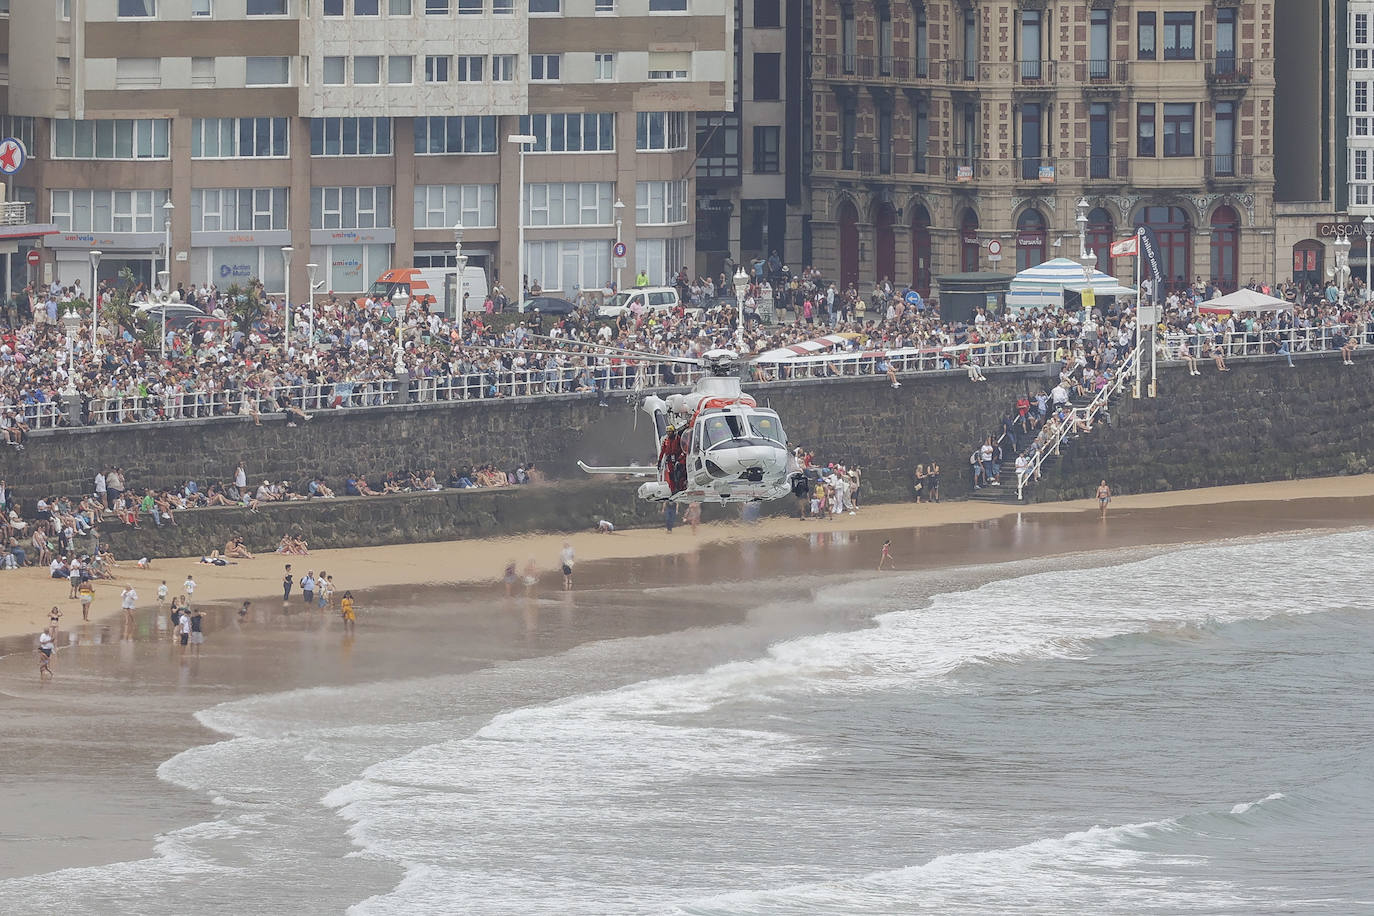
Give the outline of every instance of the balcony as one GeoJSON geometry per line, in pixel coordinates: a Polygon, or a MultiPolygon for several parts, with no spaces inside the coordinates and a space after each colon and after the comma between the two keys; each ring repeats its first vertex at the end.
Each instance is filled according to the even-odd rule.
{"type": "Polygon", "coordinates": [[[1212,91],[1231,92],[1237,94],[1243,93],[1252,80],[1252,63],[1248,61],[1240,61],[1233,57],[1218,57],[1205,64],[1205,80],[1212,91]]]}
{"type": "Polygon", "coordinates": [[[845,54],[816,55],[825,79],[840,81],[851,80],[857,82],[902,82],[925,76],[917,71],[919,62],[904,58],[889,56],[876,57],[845,54]]]}
{"type": "Polygon", "coordinates": [[[980,62],[975,59],[944,60],[946,83],[955,84],[963,82],[976,82],[980,77],[980,62]]]}
{"type": "Polygon", "coordinates": [[[1042,156],[1022,156],[1017,161],[1015,176],[1017,183],[1030,183],[1047,185],[1054,184],[1057,176],[1057,172],[1055,160],[1042,156]]]}
{"type": "Polygon", "coordinates": [[[1209,186],[1213,187],[1231,185],[1244,185],[1252,179],[1254,170],[1253,157],[1238,155],[1231,153],[1213,153],[1209,152],[1204,155],[1204,176],[1209,186]]]}
{"type": "Polygon", "coordinates": [[[1045,86],[1054,84],[1056,75],[1056,62],[1052,60],[1022,60],[1017,63],[1017,74],[1018,82],[1023,85],[1045,86]]]}
{"type": "MultiPolygon", "coordinates": [[[[1074,62],[1074,77],[1076,82],[1088,87],[1112,87],[1126,85],[1129,81],[1129,62],[1122,60],[1112,60],[1090,59],[1092,60],[1074,62]]],[[[1066,63],[1060,63],[1059,67],[1066,67],[1066,63]]]]}
{"type": "Polygon", "coordinates": [[[1086,175],[1083,163],[1076,163],[1075,169],[1076,177],[1085,178],[1090,181],[1122,183],[1128,180],[1130,171],[1129,145],[1119,144],[1114,153],[1111,146],[1091,148],[1086,163],[1086,175]]]}

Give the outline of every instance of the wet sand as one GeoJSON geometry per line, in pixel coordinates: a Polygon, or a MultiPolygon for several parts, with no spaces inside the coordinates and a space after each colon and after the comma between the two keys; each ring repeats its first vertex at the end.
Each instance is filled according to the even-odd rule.
{"type": "MultiPolygon", "coordinates": [[[[1032,518],[1067,513],[1086,523],[1097,513],[1094,499],[1019,507],[975,501],[945,502],[937,505],[887,504],[861,508],[858,515],[825,520],[766,519],[755,525],[716,523],[703,525],[695,538],[685,525],[670,534],[661,529],[633,529],[606,536],[588,532],[566,535],[532,535],[513,538],[318,550],[307,556],[261,555],[223,568],[198,563],[199,557],[155,561],[147,571],[122,557],[116,579],[97,582],[92,619],[118,614],[121,587],[130,582],[139,591],[139,608],[154,607],[158,583],[165,579],[171,595],[179,595],[188,572],[196,577],[198,602],[280,599],[284,564],[291,563],[297,584],[305,571],[331,571],[339,594],[388,586],[449,585],[497,581],[510,560],[521,568],[532,558],[547,583],[557,581],[558,554],[565,538],[573,543],[579,562],[607,559],[633,559],[695,552],[708,545],[753,542],[800,534],[921,528],[1010,517],[1032,518]]],[[[1286,502],[1299,499],[1374,496],[1374,474],[1167,492],[1116,498],[1110,513],[1115,520],[1129,510],[1220,505],[1246,501],[1286,502]]],[[[27,569],[0,573],[0,638],[24,635],[32,641],[48,621],[48,609],[56,604],[63,609],[63,622],[71,627],[81,620],[79,602],[68,598],[69,584],[50,578],[46,569],[27,569]]],[[[1079,530],[1080,550],[1095,546],[1093,528],[1079,530]]]]}
{"type": "MultiPolygon", "coordinates": [[[[756,654],[770,642],[816,631],[866,625],[861,608],[834,612],[840,616],[802,618],[788,609],[787,597],[848,578],[873,579],[882,540],[892,538],[898,577],[924,575],[927,592],[971,586],[1008,571],[986,566],[1015,561],[1017,573],[1093,564],[1166,545],[1283,532],[1368,525],[1374,514],[1374,476],[1133,497],[1117,500],[1104,524],[1090,502],[1042,505],[1021,510],[971,503],[880,507],[834,521],[769,520],[755,527],[705,528],[694,541],[689,530],[577,535],[577,590],[564,594],[557,571],[543,575],[532,597],[506,598],[497,577],[507,558],[539,557],[545,570],[555,561],[562,536],[540,536],[504,542],[443,544],[322,552],[306,568],[335,568],[340,587],[361,591],[358,636],[346,639],[336,617],[305,611],[298,598],[284,610],[275,584],[284,558],[274,556],[224,569],[197,566],[197,602],[209,608],[202,656],[186,655],[166,637],[152,608],[140,607],[130,635],[116,618],[62,628],[54,682],[39,685],[29,635],[0,642],[0,769],[7,775],[0,802],[7,815],[0,836],[0,878],[144,856],[158,833],[214,817],[212,800],[157,780],[157,766],[183,749],[221,738],[192,718],[196,710],[256,693],[462,672],[506,661],[555,654],[586,642],[746,622],[753,628],[721,657],[663,662],[702,665],[756,654]],[[254,614],[240,624],[235,611],[241,595],[254,595],[254,614]],[[1126,551],[1106,558],[1091,551],[1126,551]]],[[[160,564],[175,594],[187,565],[160,564]]],[[[39,579],[18,585],[40,593],[67,588],[65,584],[39,579]]],[[[135,580],[146,597],[163,571],[156,569],[135,580]]]]}

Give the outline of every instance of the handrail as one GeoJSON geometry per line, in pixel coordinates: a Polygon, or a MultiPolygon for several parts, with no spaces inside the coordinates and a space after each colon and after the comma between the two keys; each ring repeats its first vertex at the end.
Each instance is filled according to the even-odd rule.
{"type": "Polygon", "coordinates": [[[1058,454],[1064,440],[1080,421],[1091,425],[1096,416],[1110,401],[1111,397],[1121,392],[1129,380],[1134,378],[1135,366],[1140,356],[1140,348],[1138,344],[1126,359],[1119,365],[1110,382],[1100,389],[1088,405],[1072,408],[1073,420],[1060,425],[1045,446],[1037,450],[1024,469],[1017,469],[1017,501],[1022,500],[1025,485],[1028,480],[1036,478],[1043,463],[1051,454],[1058,454]]]}

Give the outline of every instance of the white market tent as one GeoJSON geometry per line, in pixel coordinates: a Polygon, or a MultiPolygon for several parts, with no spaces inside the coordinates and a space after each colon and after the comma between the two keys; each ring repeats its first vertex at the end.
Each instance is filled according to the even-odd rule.
{"type": "Polygon", "coordinates": [[[1042,308],[1062,305],[1064,291],[1079,292],[1091,286],[1096,296],[1134,296],[1136,291],[1119,283],[1116,278],[1095,269],[1090,281],[1085,281],[1082,264],[1066,258],[1056,258],[1019,273],[1011,280],[1006,299],[1006,308],[1042,308]]]}
{"type": "Polygon", "coordinates": [[[1242,288],[1232,293],[1199,304],[1199,311],[1206,313],[1250,312],[1275,312],[1293,308],[1293,303],[1246,288],[1242,288]]]}

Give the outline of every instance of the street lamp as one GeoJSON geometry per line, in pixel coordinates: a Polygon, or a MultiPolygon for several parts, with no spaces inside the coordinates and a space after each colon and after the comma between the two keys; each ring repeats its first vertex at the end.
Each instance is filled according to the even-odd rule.
{"type": "Polygon", "coordinates": [[[744,299],[749,285],[749,276],[741,265],[733,277],[733,284],[737,302],[737,315],[736,344],[737,350],[741,355],[744,351],[743,308],[744,299]]]}
{"type": "Polygon", "coordinates": [[[1077,213],[1075,220],[1078,226],[1080,245],[1080,254],[1079,259],[1084,271],[1085,281],[1091,283],[1093,272],[1097,259],[1096,254],[1088,250],[1086,237],[1088,222],[1089,201],[1084,197],[1079,199],[1076,205],[1077,213]]]}
{"type": "Polygon", "coordinates": [[[520,210],[518,219],[517,284],[517,312],[522,308],[525,296],[524,277],[524,241],[525,219],[525,156],[529,145],[538,143],[538,137],[531,134],[513,134],[508,136],[508,142],[519,145],[519,188],[518,199],[520,210]]]}
{"type": "Polygon", "coordinates": [[[465,310],[465,286],[464,273],[468,257],[462,253],[462,243],[464,228],[460,221],[455,224],[453,232],[455,247],[455,263],[457,275],[455,287],[456,305],[456,319],[461,320],[465,310]]]}
{"type": "Polygon", "coordinates": [[[309,286],[309,317],[310,323],[309,327],[311,348],[314,348],[315,338],[314,324],[315,312],[314,299],[316,287],[316,279],[318,268],[318,264],[314,263],[307,263],[307,267],[309,286]]]}
{"type": "Polygon", "coordinates": [[[294,249],[290,246],[283,246],[281,250],[284,264],[284,293],[285,317],[284,355],[288,354],[290,349],[291,317],[290,294],[290,275],[291,257],[294,249]]]}
{"type": "Polygon", "coordinates": [[[1371,257],[1371,241],[1374,237],[1374,216],[1366,215],[1362,223],[1366,242],[1365,250],[1366,272],[1365,300],[1370,301],[1371,273],[1371,265],[1374,261],[1374,257],[1371,257]]]}
{"type": "MultiPolygon", "coordinates": [[[[622,241],[622,212],[626,205],[618,196],[613,205],[615,214],[616,244],[619,245],[622,241]]],[[[620,292],[621,286],[621,266],[615,267],[615,273],[616,293],[620,292]]],[[[616,259],[617,266],[621,263],[620,259],[616,259]]]]}
{"type": "Polygon", "coordinates": [[[1345,287],[1349,272],[1348,263],[1350,244],[1349,238],[1345,236],[1338,236],[1333,243],[1335,251],[1335,282],[1343,297],[1345,287]]]}
{"type": "Polygon", "coordinates": [[[160,349],[160,360],[165,362],[166,356],[167,314],[166,310],[171,301],[167,288],[170,281],[170,261],[167,269],[158,272],[161,289],[161,326],[160,349]]]}
{"type": "Polygon", "coordinates": [[[75,397],[77,393],[74,382],[74,359],[75,341],[80,329],[80,317],[74,308],[68,308],[63,317],[63,323],[66,333],[68,352],[68,380],[62,394],[67,397],[75,397]]]}
{"type": "MultiPolygon", "coordinates": [[[[172,245],[171,240],[172,214],[175,208],[170,199],[163,203],[164,223],[166,269],[168,273],[168,284],[170,280],[170,274],[172,266],[172,245]]],[[[164,292],[171,294],[165,283],[163,287],[164,292]]]]}
{"type": "Polygon", "coordinates": [[[92,352],[94,353],[97,347],[97,335],[99,299],[97,273],[100,260],[103,252],[94,249],[89,252],[91,267],[91,287],[92,323],[91,332],[92,352]]]}

